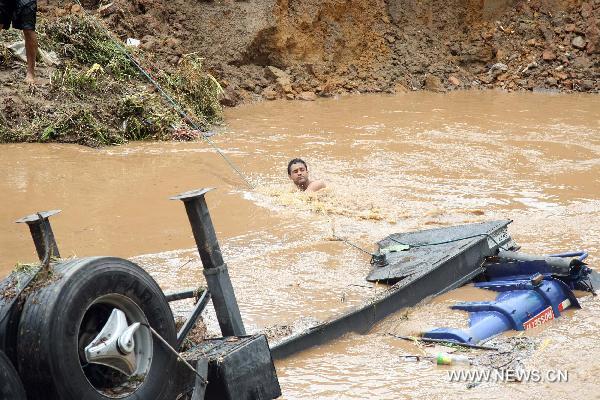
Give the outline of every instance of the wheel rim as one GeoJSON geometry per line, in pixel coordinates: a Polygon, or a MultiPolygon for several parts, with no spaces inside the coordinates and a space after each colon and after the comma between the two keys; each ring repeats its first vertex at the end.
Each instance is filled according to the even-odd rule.
{"type": "Polygon", "coordinates": [[[129,376],[114,368],[104,365],[88,362],[85,353],[85,348],[94,340],[104,327],[114,309],[118,309],[124,313],[129,325],[138,322],[143,325],[148,323],[146,316],[139,306],[128,297],[118,294],[109,294],[95,299],[87,308],[79,325],[78,351],[81,368],[89,383],[97,392],[109,398],[120,398],[128,396],[139,389],[143,384],[151,366],[153,353],[153,343],[151,331],[142,326],[134,333],[133,338],[135,344],[133,352],[137,366],[133,374],[129,376]]]}

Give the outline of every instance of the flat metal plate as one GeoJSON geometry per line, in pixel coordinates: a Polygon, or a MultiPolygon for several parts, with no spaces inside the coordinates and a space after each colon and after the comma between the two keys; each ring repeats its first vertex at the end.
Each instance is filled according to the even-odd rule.
{"type": "MultiPolygon", "coordinates": [[[[17,223],[28,223],[33,222],[39,220],[39,217],[36,212],[35,214],[31,214],[15,221],[17,223]]],[[[61,210],[52,210],[48,211],[42,211],[38,213],[41,214],[43,218],[48,218],[52,216],[61,212],[61,210]]]]}
{"type": "Polygon", "coordinates": [[[511,221],[507,220],[499,220],[480,223],[426,230],[415,232],[393,234],[377,243],[380,250],[401,244],[407,244],[411,246],[409,250],[387,253],[388,265],[381,267],[374,267],[367,277],[369,282],[378,282],[394,283],[414,274],[426,270],[433,270],[437,268],[443,263],[455,257],[481,240],[486,240],[490,248],[510,240],[506,227],[511,221]]]}
{"type": "Polygon", "coordinates": [[[205,188],[188,191],[177,195],[169,198],[171,199],[169,200],[187,200],[202,196],[208,192],[215,189],[216,188],[208,187],[210,188],[205,188]]]}

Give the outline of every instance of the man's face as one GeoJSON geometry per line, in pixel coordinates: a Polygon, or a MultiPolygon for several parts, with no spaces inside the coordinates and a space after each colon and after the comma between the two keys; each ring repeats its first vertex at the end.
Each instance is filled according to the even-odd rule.
{"type": "Polygon", "coordinates": [[[301,163],[293,163],[290,169],[290,173],[289,178],[293,181],[295,185],[300,186],[305,185],[308,181],[308,173],[307,169],[305,165],[301,163]]]}

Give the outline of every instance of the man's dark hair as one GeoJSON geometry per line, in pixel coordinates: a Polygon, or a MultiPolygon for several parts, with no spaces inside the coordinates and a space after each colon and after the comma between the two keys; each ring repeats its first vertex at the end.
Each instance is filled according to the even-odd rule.
{"type": "Polygon", "coordinates": [[[288,164],[287,171],[288,171],[288,175],[291,175],[291,169],[292,165],[297,163],[301,163],[306,167],[304,168],[308,169],[306,162],[299,158],[294,158],[296,159],[292,159],[288,164]]]}

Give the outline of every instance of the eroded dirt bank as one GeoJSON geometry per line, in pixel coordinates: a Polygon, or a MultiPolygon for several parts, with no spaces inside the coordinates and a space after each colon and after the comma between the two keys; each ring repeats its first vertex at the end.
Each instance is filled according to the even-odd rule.
{"type": "Polygon", "coordinates": [[[600,1],[566,1],[452,0],[448,1],[380,0],[268,0],[193,2],[182,0],[167,2],[152,0],[116,0],[117,10],[108,17],[110,24],[119,35],[140,37],[147,50],[169,53],[170,62],[176,62],[181,54],[198,50],[205,58],[205,63],[221,81],[226,90],[225,103],[231,105],[244,101],[286,97],[306,99],[343,92],[369,92],[425,89],[440,91],[462,88],[498,88],[514,90],[554,89],[568,91],[598,91],[600,87],[600,1]]]}
{"type": "MultiPolygon", "coordinates": [[[[438,92],[471,88],[600,92],[600,0],[529,1],[489,0],[452,0],[443,2],[406,0],[261,0],[235,1],[84,0],[83,7],[72,2],[39,0],[39,31],[41,48],[57,52],[59,65],[39,65],[40,86],[32,93],[23,82],[25,66],[4,47],[0,59],[0,142],[47,141],[69,142],[95,146],[120,144],[130,140],[159,139],[191,140],[198,137],[139,74],[106,33],[107,28],[122,45],[130,38],[140,39],[140,46],[128,50],[205,129],[220,118],[220,105],[233,106],[242,103],[281,98],[307,100],[344,93],[399,92],[424,89],[438,92]]],[[[19,33],[13,30],[0,34],[2,41],[9,43],[19,39],[19,33]]]]}

